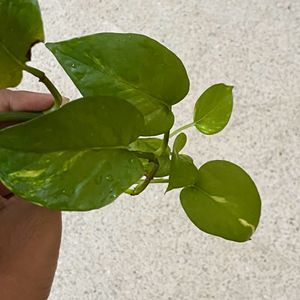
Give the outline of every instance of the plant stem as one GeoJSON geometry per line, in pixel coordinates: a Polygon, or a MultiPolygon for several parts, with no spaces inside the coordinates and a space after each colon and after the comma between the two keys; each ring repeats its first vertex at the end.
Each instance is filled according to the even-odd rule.
{"type": "Polygon", "coordinates": [[[159,163],[157,157],[153,154],[155,153],[150,152],[132,151],[134,153],[139,157],[147,159],[148,161],[153,163],[153,167],[147,175],[146,173],[146,178],[143,180],[139,180],[137,186],[132,190],[133,189],[128,189],[128,190],[124,192],[127,193],[133,196],[140,194],[140,193],[146,189],[146,188],[150,183],[159,168],[159,163]]]}
{"type": "Polygon", "coordinates": [[[45,73],[33,67],[31,67],[22,62],[9,51],[0,40],[0,46],[11,59],[17,64],[25,71],[29,73],[38,78],[39,78],[40,82],[44,83],[45,85],[52,95],[54,99],[54,105],[47,111],[51,112],[50,111],[58,109],[61,105],[62,101],[62,97],[55,86],[54,85],[45,74],[45,73]]]}
{"type": "Polygon", "coordinates": [[[128,189],[123,192],[129,195],[133,195],[131,194],[135,191],[132,189],[128,189]]]}
{"type": "Polygon", "coordinates": [[[150,183],[169,183],[169,179],[165,179],[161,178],[162,179],[159,178],[155,178],[157,179],[152,179],[150,183]]]}
{"type": "Polygon", "coordinates": [[[194,122],[187,124],[181,127],[180,127],[170,134],[170,138],[171,138],[179,133],[184,130],[194,126],[195,124],[195,122],[194,122]]]}
{"type": "MultiPolygon", "coordinates": [[[[150,182],[150,184],[154,184],[169,183],[169,179],[158,178],[156,179],[152,179],[150,182]]],[[[136,190],[128,188],[130,189],[127,189],[127,190],[123,192],[130,195],[134,195],[135,191],[136,190]]],[[[142,180],[142,179],[138,181],[139,185],[141,183],[144,183],[145,180],[142,180]]]]}
{"type": "Polygon", "coordinates": [[[54,99],[54,104],[49,110],[45,111],[46,113],[57,109],[61,106],[62,102],[62,96],[54,85],[45,74],[45,73],[35,68],[24,64],[23,66],[24,70],[38,78],[39,78],[39,81],[43,83],[45,85],[52,95],[54,99]]]}
{"type": "Polygon", "coordinates": [[[163,142],[160,148],[154,153],[150,152],[132,151],[134,153],[139,157],[143,158],[148,159],[148,161],[153,163],[153,167],[152,168],[148,174],[146,174],[146,178],[143,180],[139,180],[137,186],[132,190],[133,189],[128,189],[124,192],[133,196],[137,195],[144,191],[149,184],[152,183],[166,183],[165,179],[153,179],[159,168],[159,166],[158,157],[162,155],[166,150],[168,146],[169,140],[169,136],[170,132],[168,130],[168,132],[164,134],[164,137],[163,142]]]}
{"type": "Polygon", "coordinates": [[[168,146],[170,135],[170,131],[168,131],[168,132],[164,134],[163,143],[161,149],[160,155],[164,154],[164,153],[166,150],[168,146]]]}
{"type": "Polygon", "coordinates": [[[135,187],[133,191],[131,193],[132,196],[134,196],[138,195],[145,190],[148,185],[149,185],[156,173],[159,168],[159,164],[154,162],[153,163],[153,167],[151,171],[146,175],[146,179],[135,187]]]}
{"type": "Polygon", "coordinates": [[[45,73],[33,67],[27,65],[14,56],[6,47],[0,40],[0,46],[5,52],[16,64],[20,66],[22,70],[24,70],[38,78],[40,82],[44,83],[45,85],[53,96],[54,100],[54,104],[49,110],[45,111],[45,113],[50,112],[57,109],[61,106],[62,102],[62,97],[54,85],[45,74],[45,73]]]}
{"type": "MultiPolygon", "coordinates": [[[[153,184],[160,183],[169,183],[169,179],[161,178],[154,178],[156,179],[152,179],[150,183],[152,184],[153,182],[153,184]]],[[[140,179],[137,183],[141,183],[144,182],[144,179],[140,179]]]]}
{"type": "Polygon", "coordinates": [[[164,134],[163,142],[159,149],[155,152],[155,156],[159,157],[164,154],[168,146],[170,135],[170,131],[169,131],[164,134]]]}
{"type": "Polygon", "coordinates": [[[0,122],[5,121],[24,121],[32,119],[42,115],[42,113],[30,112],[0,112],[0,122]]]}

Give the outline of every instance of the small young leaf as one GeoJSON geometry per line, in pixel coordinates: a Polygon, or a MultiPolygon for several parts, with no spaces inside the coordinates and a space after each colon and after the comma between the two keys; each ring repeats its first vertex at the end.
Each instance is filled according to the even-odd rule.
{"type": "Polygon", "coordinates": [[[36,0],[0,0],[0,18],[1,22],[0,31],[0,89],[17,86],[20,82],[22,78],[23,65],[30,60],[30,51],[32,46],[37,43],[44,41],[44,35],[41,15],[38,3],[36,0]]]}
{"type": "Polygon", "coordinates": [[[110,203],[143,176],[144,171],[140,161],[127,147],[140,135],[144,125],[143,117],[137,109],[125,100],[109,97],[94,96],[70,102],[58,110],[24,123],[0,130],[0,180],[17,195],[29,201],[42,204],[47,207],[63,210],[88,210],[98,208],[110,203]]]}
{"type": "Polygon", "coordinates": [[[180,152],[186,144],[187,138],[185,134],[181,132],[176,138],[174,142],[171,163],[169,180],[169,184],[167,188],[166,192],[176,188],[184,187],[187,186],[192,185],[196,182],[198,174],[198,170],[194,164],[192,158],[187,155],[179,154],[179,150],[180,152]]]}
{"type": "Polygon", "coordinates": [[[182,100],[189,90],[189,80],[185,69],[181,61],[175,54],[153,39],[140,34],[106,33],[101,33],[56,43],[48,43],[47,46],[52,52],[78,88],[85,97],[97,94],[117,96],[125,99],[138,108],[144,116],[146,125],[143,135],[150,136],[167,132],[173,126],[174,118],[170,106],[182,100]]]}
{"type": "MultiPolygon", "coordinates": [[[[153,153],[158,150],[161,146],[163,142],[163,140],[162,139],[154,138],[140,138],[135,141],[129,145],[129,150],[136,151],[147,152],[151,152],[153,153]]],[[[170,154],[171,152],[169,147],[167,147],[166,151],[162,156],[158,157],[159,167],[158,171],[156,172],[155,177],[163,177],[169,175],[170,171],[170,154]]],[[[151,163],[146,159],[144,159],[140,158],[141,161],[144,167],[145,172],[149,172],[153,167],[151,163]]]]}
{"type": "Polygon", "coordinates": [[[187,138],[186,134],[182,133],[180,133],[176,138],[174,142],[173,149],[173,153],[174,151],[177,155],[185,146],[187,141],[187,138]]]}
{"type": "Polygon", "coordinates": [[[251,236],[254,232],[259,222],[261,207],[260,197],[254,183],[248,174],[240,167],[230,162],[229,161],[211,161],[205,164],[200,168],[197,183],[191,187],[187,187],[182,190],[180,195],[181,203],[186,213],[192,222],[200,229],[210,234],[222,237],[226,239],[241,242],[249,240],[251,236]]]}
{"type": "Polygon", "coordinates": [[[221,83],[212,86],[205,91],[200,97],[196,103],[194,110],[194,119],[195,127],[201,132],[205,134],[210,135],[220,132],[227,124],[230,118],[233,106],[233,100],[232,91],[233,87],[221,83]]]}

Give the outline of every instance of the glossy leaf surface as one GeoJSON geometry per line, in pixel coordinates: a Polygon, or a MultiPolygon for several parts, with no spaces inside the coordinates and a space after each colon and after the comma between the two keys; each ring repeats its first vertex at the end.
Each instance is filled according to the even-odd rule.
{"type": "Polygon", "coordinates": [[[180,152],[186,144],[187,138],[185,134],[181,132],[176,138],[174,142],[171,163],[169,180],[169,184],[167,188],[167,192],[173,189],[187,186],[192,185],[197,181],[198,171],[196,167],[193,162],[193,160],[189,155],[179,154],[179,150],[180,152]]]}
{"type": "Polygon", "coordinates": [[[140,135],[144,125],[143,117],[139,111],[127,101],[113,97],[103,97],[100,96],[84,98],[70,102],[57,111],[15,126],[6,129],[0,130],[0,147],[4,147],[10,149],[26,151],[43,152],[70,150],[80,150],[89,148],[114,147],[125,147],[135,140],[140,135]]]}
{"type": "Polygon", "coordinates": [[[17,195],[29,201],[41,204],[45,206],[62,210],[88,210],[101,207],[111,202],[119,195],[142,177],[144,171],[139,159],[127,149],[128,145],[138,137],[143,127],[143,117],[137,109],[125,100],[108,97],[90,97],[71,102],[57,111],[21,124],[0,131],[0,180],[17,195]]]}
{"type": "Polygon", "coordinates": [[[221,83],[212,86],[205,91],[200,97],[196,103],[194,110],[194,119],[195,127],[201,132],[208,135],[214,134],[219,132],[226,126],[229,121],[232,112],[233,104],[233,100],[232,91],[233,87],[221,83]]]}
{"type": "Polygon", "coordinates": [[[111,95],[120,97],[125,99],[138,108],[144,114],[146,126],[143,135],[156,135],[167,132],[172,126],[175,119],[169,107],[184,98],[189,89],[189,82],[185,68],[177,56],[158,42],[146,36],[137,34],[109,33],[101,33],[56,43],[48,43],[47,46],[52,52],[78,88],[84,96],[97,95],[111,95]]]}
{"type": "Polygon", "coordinates": [[[184,188],[180,195],[182,205],[186,213],[193,223],[200,229],[210,234],[222,237],[226,239],[241,242],[249,240],[251,236],[254,232],[258,224],[260,216],[261,204],[260,197],[254,183],[248,174],[240,167],[232,163],[225,161],[211,161],[203,165],[199,170],[199,176],[197,182],[194,186],[184,188]]]}
{"type": "MultiPolygon", "coordinates": [[[[161,146],[163,141],[161,139],[155,138],[140,138],[135,141],[131,144],[129,145],[129,149],[131,150],[145,152],[149,152],[153,153],[158,150],[161,146]]],[[[165,152],[162,156],[158,157],[159,167],[158,171],[155,175],[155,177],[163,177],[169,175],[170,171],[170,148],[168,147],[165,152]]],[[[141,161],[144,167],[145,172],[149,172],[152,168],[152,164],[146,159],[141,159],[141,161]]]]}
{"type": "Polygon", "coordinates": [[[0,0],[0,70],[0,89],[4,88],[17,86],[20,82],[22,78],[23,65],[30,60],[30,51],[32,46],[36,43],[43,41],[44,37],[42,21],[39,6],[37,0],[0,0]]]}
{"type": "Polygon", "coordinates": [[[69,150],[56,152],[42,153],[26,152],[10,150],[0,148],[1,165],[0,174],[0,178],[3,183],[16,194],[31,202],[40,204],[47,207],[62,210],[75,210],[79,211],[100,208],[114,201],[123,192],[142,177],[143,173],[143,169],[138,158],[127,150],[118,149],[100,150],[94,149],[73,151],[69,150]]]}

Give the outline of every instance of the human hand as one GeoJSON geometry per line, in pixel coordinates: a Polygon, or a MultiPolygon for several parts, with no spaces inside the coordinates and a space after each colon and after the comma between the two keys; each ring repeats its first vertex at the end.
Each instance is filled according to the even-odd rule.
{"type": "MultiPolygon", "coordinates": [[[[61,212],[55,211],[34,205],[19,198],[4,187],[0,181],[0,299],[15,300],[39,300],[48,298],[56,269],[61,237],[61,212]]],[[[50,107],[53,102],[51,95],[36,93],[18,91],[0,90],[0,112],[17,111],[40,111],[45,110],[50,107]]],[[[0,124],[0,128],[12,124],[11,123],[0,124]]]]}

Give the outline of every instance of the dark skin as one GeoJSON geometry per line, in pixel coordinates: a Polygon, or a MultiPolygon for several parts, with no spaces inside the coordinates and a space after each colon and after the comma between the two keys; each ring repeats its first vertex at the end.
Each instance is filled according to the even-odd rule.
{"type": "MultiPolygon", "coordinates": [[[[56,211],[34,205],[16,196],[3,186],[0,181],[0,299],[19,300],[40,300],[48,298],[56,269],[60,246],[62,225],[61,222],[61,213],[56,211]]],[[[42,111],[52,106],[53,100],[51,96],[46,94],[34,93],[18,91],[0,90],[0,112],[17,111],[42,111]]],[[[13,123],[0,123],[0,127],[10,126],[13,123]]]]}

